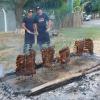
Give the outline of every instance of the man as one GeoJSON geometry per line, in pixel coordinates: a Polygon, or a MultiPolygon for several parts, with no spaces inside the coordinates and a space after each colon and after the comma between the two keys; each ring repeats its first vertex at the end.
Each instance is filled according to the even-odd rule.
{"type": "Polygon", "coordinates": [[[50,21],[48,16],[43,12],[42,8],[38,6],[37,8],[36,6],[36,14],[34,18],[34,22],[35,22],[37,26],[37,30],[38,34],[37,41],[39,45],[40,49],[42,49],[42,45],[45,44],[47,44],[49,47],[50,41],[50,39],[48,31],[50,30],[51,25],[51,21],[50,21]]]}
{"type": "Polygon", "coordinates": [[[24,53],[28,52],[30,48],[31,50],[32,48],[33,43],[34,45],[34,37],[35,29],[35,25],[33,17],[33,12],[30,8],[30,10],[28,10],[28,14],[26,18],[23,19],[22,26],[25,30],[25,34],[24,47],[24,53]]]}

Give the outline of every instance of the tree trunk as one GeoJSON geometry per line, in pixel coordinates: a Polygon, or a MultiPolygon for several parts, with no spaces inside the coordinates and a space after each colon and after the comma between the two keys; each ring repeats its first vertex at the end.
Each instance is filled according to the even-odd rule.
{"type": "Polygon", "coordinates": [[[16,3],[15,11],[17,24],[17,27],[20,27],[22,19],[22,15],[23,7],[27,0],[17,0],[16,3]]]}

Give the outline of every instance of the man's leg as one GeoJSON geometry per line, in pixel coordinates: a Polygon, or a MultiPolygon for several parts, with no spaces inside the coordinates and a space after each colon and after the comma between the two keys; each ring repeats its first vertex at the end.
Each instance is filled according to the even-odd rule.
{"type": "Polygon", "coordinates": [[[32,45],[30,44],[26,44],[25,42],[23,52],[25,53],[29,53],[30,50],[32,50],[32,45]]]}
{"type": "Polygon", "coordinates": [[[48,32],[46,32],[46,38],[45,36],[46,43],[49,48],[50,45],[50,37],[48,32]]]}
{"type": "Polygon", "coordinates": [[[40,34],[37,39],[38,39],[38,43],[40,50],[42,49],[45,44],[47,48],[48,47],[50,46],[50,40],[49,33],[47,32],[43,32],[45,33],[40,36],[40,34]]]}
{"type": "Polygon", "coordinates": [[[23,49],[23,53],[28,53],[30,51],[30,49],[32,49],[32,46],[34,42],[34,39],[30,36],[30,34],[27,33],[25,33],[25,39],[24,39],[24,49],[23,49]],[[32,39],[31,39],[32,38],[32,39]],[[32,39],[33,39],[33,40],[32,39]]]}
{"type": "Polygon", "coordinates": [[[26,48],[27,50],[28,40],[28,33],[25,33],[24,42],[23,53],[26,53],[27,52],[26,48]]]}

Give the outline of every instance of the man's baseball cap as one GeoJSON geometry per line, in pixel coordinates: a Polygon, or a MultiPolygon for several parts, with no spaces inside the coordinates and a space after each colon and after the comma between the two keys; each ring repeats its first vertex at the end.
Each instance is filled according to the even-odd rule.
{"type": "Polygon", "coordinates": [[[29,8],[28,13],[32,12],[33,14],[33,10],[31,8],[30,10],[29,8]]]}
{"type": "Polygon", "coordinates": [[[40,6],[37,6],[36,9],[36,11],[42,9],[40,6]]]}

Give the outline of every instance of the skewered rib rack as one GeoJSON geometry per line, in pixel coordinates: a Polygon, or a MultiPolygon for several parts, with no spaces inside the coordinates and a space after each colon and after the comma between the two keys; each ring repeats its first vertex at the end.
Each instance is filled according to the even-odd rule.
{"type": "Polygon", "coordinates": [[[84,53],[88,53],[93,54],[93,41],[90,39],[85,39],[83,40],[75,41],[74,49],[75,47],[75,53],[79,56],[83,54],[84,53]]]}
{"type": "Polygon", "coordinates": [[[90,39],[86,39],[84,40],[85,44],[84,42],[85,45],[83,50],[85,50],[83,51],[91,54],[93,54],[93,41],[90,39]]]}
{"type": "Polygon", "coordinates": [[[47,48],[43,48],[41,51],[43,63],[44,67],[48,68],[52,67],[52,63],[54,59],[54,55],[55,51],[53,47],[49,47],[47,48]]]}
{"type": "Polygon", "coordinates": [[[69,47],[68,47],[61,49],[59,52],[59,57],[60,55],[59,62],[62,64],[64,64],[69,62],[70,60],[70,52],[69,47]]]}
{"type": "MultiPolygon", "coordinates": [[[[42,65],[46,68],[52,68],[52,67],[55,63],[66,64],[70,61],[70,51],[69,47],[66,47],[60,50],[59,52],[59,56],[55,58],[54,57],[55,52],[54,47],[50,47],[46,48],[42,48],[41,50],[42,62],[43,62],[42,65]]],[[[18,55],[16,61],[16,66],[17,66],[16,70],[16,74],[19,75],[24,75],[24,76],[28,75],[32,75],[36,73],[37,64],[36,66],[35,62],[36,52],[33,50],[31,50],[29,54],[25,55],[27,54],[23,55],[18,55]]],[[[90,39],[85,39],[83,40],[75,41],[75,46],[74,44],[75,52],[78,56],[79,56],[83,54],[84,53],[94,54],[93,53],[93,41],[90,39]]]]}
{"type": "Polygon", "coordinates": [[[28,55],[18,55],[16,61],[16,67],[17,65],[16,72],[17,75],[22,75],[27,76],[28,75],[32,75],[36,73],[35,66],[35,53],[36,55],[35,51],[32,50],[28,55]]]}

